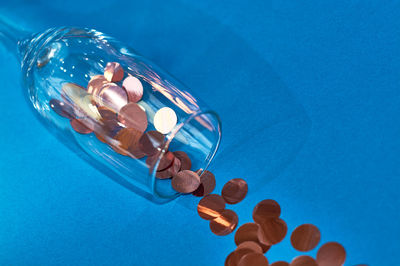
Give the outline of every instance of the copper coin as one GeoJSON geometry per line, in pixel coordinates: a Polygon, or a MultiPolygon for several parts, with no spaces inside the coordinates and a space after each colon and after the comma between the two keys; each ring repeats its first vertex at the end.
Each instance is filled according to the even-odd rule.
{"type": "Polygon", "coordinates": [[[236,250],[228,255],[225,261],[225,266],[238,266],[238,264],[240,260],[243,256],[247,254],[251,253],[253,252],[249,249],[238,249],[240,250],[236,250]]]}
{"type": "Polygon", "coordinates": [[[295,258],[291,261],[290,266],[319,266],[315,260],[311,257],[306,255],[302,255],[295,258]]]}
{"type": "Polygon", "coordinates": [[[100,114],[102,120],[117,120],[117,116],[116,112],[113,111],[105,107],[100,106],[99,108],[98,106],[98,111],[100,114]]]}
{"type": "Polygon", "coordinates": [[[167,134],[173,130],[177,123],[177,116],[174,110],[168,107],[164,107],[160,109],[155,113],[153,120],[154,127],[160,132],[164,134],[167,134]]]}
{"type": "Polygon", "coordinates": [[[124,71],[122,67],[119,63],[115,62],[108,62],[104,70],[104,77],[110,82],[117,82],[122,80],[124,76],[124,71]]]}
{"type": "Polygon", "coordinates": [[[200,217],[206,220],[211,220],[220,216],[222,211],[225,209],[225,202],[223,198],[219,195],[215,194],[209,194],[200,200],[197,207],[197,210],[200,217]]]}
{"type": "MultiPolygon", "coordinates": [[[[181,170],[190,170],[192,164],[190,159],[188,155],[183,151],[173,151],[174,155],[179,159],[180,159],[181,163],[181,170]]],[[[157,130],[156,132],[158,132],[157,130]]]]}
{"type": "Polygon", "coordinates": [[[95,135],[98,140],[104,143],[107,143],[107,140],[105,135],[99,132],[94,132],[95,135]]]}
{"type": "Polygon", "coordinates": [[[145,133],[144,133],[140,139],[139,142],[139,146],[140,148],[146,155],[151,156],[155,155],[156,153],[160,151],[164,143],[164,139],[165,139],[164,135],[157,131],[149,131],[145,133]]]}
{"type": "Polygon", "coordinates": [[[121,108],[121,109],[118,115],[118,120],[127,127],[129,128],[133,128],[142,132],[144,132],[148,126],[148,122],[146,113],[138,104],[134,103],[128,103],[128,104],[121,108]]]}
{"type": "Polygon", "coordinates": [[[175,156],[173,164],[168,168],[162,171],[158,172],[156,172],[156,177],[160,179],[165,179],[170,178],[178,173],[181,167],[181,161],[177,158],[175,156]]]}
{"type": "Polygon", "coordinates": [[[238,178],[234,179],[232,179],[225,184],[222,190],[221,194],[225,201],[229,204],[234,204],[238,203],[244,199],[246,195],[248,190],[248,186],[245,180],[238,178]]]}
{"type": "Polygon", "coordinates": [[[219,217],[217,217],[210,221],[210,228],[213,233],[219,236],[224,236],[229,234],[233,232],[237,226],[238,222],[238,217],[237,215],[234,211],[226,209],[221,212],[219,217]]]}
{"type": "Polygon", "coordinates": [[[260,202],[256,205],[253,211],[253,220],[257,223],[261,222],[265,219],[267,218],[274,217],[278,218],[279,217],[281,213],[281,209],[278,203],[275,201],[271,199],[267,199],[260,202]]]}
{"type": "Polygon", "coordinates": [[[316,256],[318,265],[321,266],[336,266],[343,265],[345,261],[346,257],[346,252],[343,246],[340,244],[336,242],[328,242],[321,246],[318,251],[316,256]]]}
{"type": "MultiPolygon", "coordinates": [[[[157,170],[158,171],[162,171],[168,168],[173,164],[175,157],[173,153],[169,151],[165,153],[164,153],[158,165],[157,170]]],[[[146,159],[146,163],[150,169],[150,172],[152,172],[155,165],[159,159],[160,153],[158,153],[146,159]]]]}
{"type": "Polygon", "coordinates": [[[87,123],[82,119],[73,119],[69,121],[73,129],[77,132],[81,134],[88,134],[92,132],[94,130],[87,126],[87,123]]]}
{"type": "Polygon", "coordinates": [[[123,128],[116,134],[114,138],[117,142],[113,145],[114,150],[119,153],[123,155],[128,155],[133,152],[135,152],[138,148],[138,141],[142,134],[141,132],[131,128],[123,128]]]}
{"type": "Polygon", "coordinates": [[[122,86],[126,91],[127,93],[129,102],[136,102],[140,101],[143,95],[143,86],[139,79],[136,79],[138,78],[131,76],[129,76],[124,79],[122,86]]]}
{"type": "Polygon", "coordinates": [[[318,244],[320,240],[320,233],[319,229],[315,226],[311,224],[304,224],[299,226],[293,231],[293,232],[291,236],[291,241],[292,245],[296,250],[305,252],[314,249],[318,244]]]}
{"type": "Polygon", "coordinates": [[[269,264],[268,260],[263,254],[259,253],[252,252],[245,255],[241,258],[238,264],[238,266],[268,266],[269,264]]]}
{"type": "Polygon", "coordinates": [[[201,183],[197,190],[192,193],[192,194],[196,196],[201,197],[205,196],[213,192],[214,189],[216,185],[216,182],[214,174],[209,171],[205,170],[200,177],[200,179],[201,183]]]}
{"type": "Polygon", "coordinates": [[[269,266],[289,266],[289,263],[288,263],[284,261],[278,261],[273,263],[269,266]]]}
{"type": "Polygon", "coordinates": [[[105,106],[109,108],[113,111],[118,112],[128,103],[128,98],[125,90],[116,84],[112,83],[108,83],[103,86],[97,98],[95,98],[96,102],[101,106],[105,106]]]}
{"type": "Polygon", "coordinates": [[[248,223],[241,225],[236,232],[234,238],[236,245],[240,245],[242,243],[247,241],[251,241],[255,242],[259,244],[263,251],[263,253],[267,252],[270,248],[270,247],[271,246],[260,243],[258,239],[258,233],[259,225],[258,225],[254,223],[248,223]]]}
{"type": "Polygon", "coordinates": [[[197,189],[200,183],[200,177],[194,172],[189,170],[179,171],[176,175],[173,176],[171,183],[172,187],[177,191],[183,193],[190,193],[197,189]]]}
{"type": "Polygon", "coordinates": [[[285,221],[279,218],[268,218],[259,223],[258,236],[259,241],[264,244],[267,245],[274,245],[282,241],[283,240],[287,233],[287,226],[285,221]]]}
{"type": "Polygon", "coordinates": [[[245,241],[241,243],[241,244],[237,246],[237,249],[239,249],[243,248],[252,250],[254,252],[263,254],[263,251],[261,247],[257,242],[251,241],[245,241]]]}
{"type": "Polygon", "coordinates": [[[103,75],[95,75],[97,76],[93,76],[89,82],[87,88],[87,92],[95,96],[98,96],[98,94],[103,86],[108,83],[109,83],[103,75]]]}
{"type": "Polygon", "coordinates": [[[51,99],[53,100],[50,100],[49,104],[53,111],[57,113],[57,114],[61,116],[69,119],[73,119],[74,117],[74,111],[72,107],[70,105],[56,99],[51,99]]]}

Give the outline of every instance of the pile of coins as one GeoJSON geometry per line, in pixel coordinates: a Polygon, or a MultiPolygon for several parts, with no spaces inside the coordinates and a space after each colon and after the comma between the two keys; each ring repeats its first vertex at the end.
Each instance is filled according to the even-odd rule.
{"type": "Polygon", "coordinates": [[[168,107],[162,107],[155,114],[153,120],[154,130],[145,131],[148,127],[148,119],[145,108],[140,103],[143,96],[143,85],[137,77],[125,73],[121,65],[115,61],[106,64],[103,75],[96,75],[92,77],[85,88],[77,84],[71,83],[64,84],[61,91],[61,100],[51,98],[49,105],[55,113],[70,120],[70,124],[74,131],[80,134],[89,134],[94,133],[98,140],[108,145],[118,154],[136,159],[141,159],[147,156],[145,160],[151,174],[155,169],[157,179],[165,179],[172,178],[171,185],[179,193],[192,193],[197,196],[203,196],[211,193],[215,186],[215,177],[207,171],[200,177],[201,169],[195,172],[191,171],[192,162],[187,154],[182,151],[162,151],[165,143],[165,135],[171,132],[177,123],[177,116],[174,110],[168,107]]]}

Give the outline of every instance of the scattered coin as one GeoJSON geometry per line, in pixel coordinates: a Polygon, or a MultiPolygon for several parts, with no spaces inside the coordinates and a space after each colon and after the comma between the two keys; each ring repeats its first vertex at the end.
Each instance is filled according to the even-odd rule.
{"type": "Polygon", "coordinates": [[[318,265],[321,266],[330,266],[343,265],[345,261],[346,257],[346,252],[343,246],[340,244],[336,242],[328,242],[321,246],[318,251],[316,256],[318,265]]]}
{"type": "Polygon", "coordinates": [[[165,179],[170,178],[178,173],[181,167],[181,162],[176,156],[172,165],[166,169],[162,171],[156,172],[156,177],[160,179],[165,179]]]}
{"type": "Polygon", "coordinates": [[[232,179],[225,184],[222,190],[221,194],[225,201],[229,204],[234,204],[238,203],[244,199],[246,195],[248,190],[248,186],[245,180],[238,178],[234,179],[232,179]]]}
{"type": "Polygon", "coordinates": [[[257,242],[251,241],[245,241],[243,242],[237,246],[237,250],[238,249],[244,248],[252,250],[254,252],[263,254],[263,251],[261,247],[257,242]]]}
{"type": "Polygon", "coordinates": [[[287,226],[284,220],[283,220],[279,218],[268,218],[263,220],[263,221],[259,223],[258,238],[260,242],[266,245],[274,245],[282,241],[286,235],[287,231],[287,226]]]}
{"type": "MultiPolygon", "coordinates": [[[[190,159],[188,155],[183,151],[173,151],[174,155],[181,161],[181,170],[190,170],[192,164],[190,159]]],[[[155,132],[157,132],[156,130],[155,132]]]]}
{"type": "Polygon", "coordinates": [[[196,190],[198,187],[200,183],[200,177],[194,172],[189,170],[179,171],[176,175],[173,176],[171,183],[172,187],[177,191],[183,193],[190,193],[196,190]]]}
{"type": "Polygon", "coordinates": [[[115,62],[108,62],[104,70],[104,77],[110,82],[117,82],[122,80],[124,75],[124,71],[122,67],[119,63],[115,62]]]}
{"type": "Polygon", "coordinates": [[[174,110],[168,107],[163,107],[156,112],[154,116],[154,126],[159,132],[163,134],[167,134],[174,128],[177,123],[177,116],[174,110]]]}
{"type": "Polygon", "coordinates": [[[318,244],[320,240],[320,232],[318,228],[314,225],[310,224],[305,224],[298,226],[293,232],[291,236],[291,241],[292,245],[296,250],[304,252],[309,251],[315,248],[318,244]]]}
{"type": "Polygon", "coordinates": [[[70,105],[56,99],[51,99],[49,103],[50,106],[54,112],[61,116],[69,119],[73,119],[74,117],[74,111],[72,107],[70,105]]]}
{"type": "Polygon", "coordinates": [[[120,111],[122,107],[126,106],[128,102],[128,97],[126,91],[115,83],[108,83],[103,86],[97,98],[95,99],[98,104],[98,105],[107,107],[111,109],[111,110],[115,112],[119,112],[120,111]]]}
{"type": "Polygon", "coordinates": [[[82,119],[73,119],[69,121],[73,129],[77,132],[81,134],[88,134],[94,131],[89,127],[87,126],[86,122],[82,119]]]}
{"type": "Polygon", "coordinates": [[[212,193],[216,185],[216,182],[214,174],[209,171],[206,170],[201,174],[200,179],[201,184],[199,186],[197,190],[192,193],[195,196],[202,197],[212,193]]]}
{"type": "Polygon", "coordinates": [[[139,131],[144,132],[146,129],[148,124],[146,112],[137,104],[135,103],[129,103],[120,109],[120,110],[118,114],[118,120],[128,128],[133,128],[139,131]]]}
{"type": "Polygon", "coordinates": [[[233,232],[237,226],[238,222],[238,217],[237,215],[234,211],[226,209],[221,212],[219,216],[210,221],[210,228],[213,233],[219,236],[224,236],[229,234],[233,232]]]}
{"type": "Polygon", "coordinates": [[[210,194],[202,198],[198,204],[197,210],[200,217],[206,220],[211,220],[220,216],[222,211],[225,209],[225,202],[223,198],[219,195],[215,194],[210,194]]]}
{"type": "Polygon", "coordinates": [[[288,263],[284,261],[278,261],[273,263],[269,266],[289,266],[289,263],[288,263]]]}
{"type": "Polygon", "coordinates": [[[271,199],[267,199],[260,202],[256,205],[253,211],[253,220],[257,223],[261,222],[267,218],[274,217],[278,218],[279,217],[281,213],[281,209],[279,204],[275,201],[271,199]]]}
{"type": "MultiPolygon", "coordinates": [[[[156,153],[160,151],[164,143],[164,139],[165,139],[164,135],[157,131],[146,131],[142,136],[139,141],[139,145],[141,149],[146,155],[151,156],[155,155],[156,153]]],[[[181,162],[182,164],[182,159],[181,162]]]]}
{"type": "Polygon", "coordinates": [[[244,242],[248,241],[252,241],[257,243],[262,249],[264,254],[266,252],[271,248],[269,247],[271,246],[260,243],[258,239],[258,233],[259,225],[258,225],[254,223],[248,223],[241,225],[236,232],[234,237],[235,243],[237,246],[244,242]]]}
{"type": "Polygon", "coordinates": [[[252,253],[245,254],[240,260],[238,264],[238,266],[268,266],[269,264],[268,260],[263,254],[259,253],[252,252],[252,253]]]}
{"type": "Polygon", "coordinates": [[[291,261],[290,266],[319,266],[315,260],[311,257],[306,255],[303,255],[296,257],[291,261]]]}
{"type": "Polygon", "coordinates": [[[247,254],[251,253],[253,252],[249,249],[240,249],[234,251],[228,255],[225,261],[225,266],[238,266],[238,264],[240,260],[243,256],[247,254]]]}
{"type": "Polygon", "coordinates": [[[135,77],[129,75],[129,76],[125,78],[122,84],[122,87],[126,90],[128,97],[129,102],[136,102],[140,101],[143,95],[143,86],[139,79],[135,77]]]}

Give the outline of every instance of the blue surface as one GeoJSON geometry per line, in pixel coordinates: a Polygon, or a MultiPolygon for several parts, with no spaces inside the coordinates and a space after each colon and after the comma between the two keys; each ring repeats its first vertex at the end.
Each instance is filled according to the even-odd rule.
{"type": "MultiPolygon", "coordinates": [[[[223,143],[211,168],[218,178],[217,193],[229,178],[242,177],[249,181],[249,194],[245,201],[230,207],[239,214],[240,224],[251,221],[252,207],[261,199],[272,198],[280,202],[290,231],[301,223],[314,223],[320,227],[323,241],[338,241],[344,245],[349,255],[345,264],[396,265],[399,250],[400,122],[400,25],[398,1],[258,1],[251,5],[244,1],[159,1],[84,2],[80,1],[1,1],[0,12],[35,31],[54,26],[68,25],[92,27],[109,34],[129,44],[183,81],[220,114],[223,122],[223,143]]],[[[56,139],[37,121],[26,102],[21,88],[18,62],[0,45],[0,86],[2,90],[0,125],[0,265],[223,265],[225,258],[235,247],[233,236],[217,237],[210,232],[207,222],[198,217],[195,210],[197,199],[187,197],[159,206],[133,194],[88,165],[56,139]]],[[[289,261],[298,254],[286,239],[268,252],[270,262],[282,259],[289,261]]]]}

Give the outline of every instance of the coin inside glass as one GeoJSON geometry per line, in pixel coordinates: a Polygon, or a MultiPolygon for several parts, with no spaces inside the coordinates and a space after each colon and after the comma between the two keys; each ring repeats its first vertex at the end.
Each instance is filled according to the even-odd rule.
{"type": "Polygon", "coordinates": [[[123,155],[129,155],[133,150],[133,152],[137,150],[138,145],[138,141],[142,134],[141,132],[131,128],[123,128],[118,132],[114,138],[117,142],[116,141],[116,145],[113,145],[114,150],[119,153],[123,155]]]}
{"type": "Polygon", "coordinates": [[[232,179],[225,184],[222,190],[221,194],[222,196],[228,204],[234,204],[238,203],[244,199],[246,195],[248,190],[248,186],[246,181],[242,179],[238,178],[234,178],[236,179],[232,179]]]}
{"type": "Polygon", "coordinates": [[[109,83],[107,79],[102,75],[94,75],[90,80],[87,87],[87,92],[95,96],[98,96],[98,94],[103,86],[108,83],[109,83]]]}
{"type": "Polygon", "coordinates": [[[115,62],[108,62],[104,70],[104,77],[110,82],[117,82],[122,80],[124,75],[124,71],[122,67],[119,63],[115,62]]]}
{"type": "Polygon", "coordinates": [[[115,112],[119,112],[123,106],[124,107],[128,102],[128,97],[126,91],[115,83],[108,83],[103,86],[100,91],[97,98],[95,99],[97,103],[101,106],[105,106],[109,108],[115,112]]]}
{"type": "Polygon", "coordinates": [[[139,79],[130,75],[124,79],[122,86],[126,91],[128,95],[128,98],[129,102],[136,102],[140,101],[143,95],[143,86],[139,79]]]}
{"type": "Polygon", "coordinates": [[[192,164],[190,159],[188,155],[183,151],[173,151],[174,155],[181,161],[181,170],[190,170],[192,164]]]}
{"type": "Polygon", "coordinates": [[[172,165],[166,169],[162,171],[156,172],[156,177],[160,179],[165,179],[170,178],[178,173],[181,167],[181,162],[176,156],[172,165]]]}
{"type": "Polygon", "coordinates": [[[49,103],[50,106],[54,112],[61,116],[69,119],[73,119],[74,117],[74,111],[72,107],[70,105],[56,99],[51,99],[49,103]]]}
{"type": "MultiPolygon", "coordinates": [[[[147,132],[143,134],[139,141],[139,145],[141,149],[146,155],[151,156],[155,155],[156,153],[160,151],[162,146],[163,146],[165,137],[164,135],[157,131],[147,131],[147,132]]],[[[182,164],[182,159],[181,162],[182,164]]]]}
{"type": "Polygon", "coordinates": [[[90,127],[89,128],[85,120],[81,119],[73,119],[69,121],[73,129],[77,132],[81,134],[88,134],[94,131],[90,127]]]}
{"type": "Polygon", "coordinates": [[[233,232],[237,226],[238,224],[238,217],[237,215],[234,211],[226,209],[221,212],[219,216],[210,221],[210,228],[213,233],[219,236],[224,236],[229,234],[233,232]]]}
{"type": "Polygon", "coordinates": [[[129,103],[120,109],[120,110],[118,114],[118,120],[128,128],[133,128],[139,131],[144,132],[148,126],[148,122],[146,113],[138,104],[134,103],[129,103]]]}
{"type": "MultiPolygon", "coordinates": [[[[159,163],[156,171],[162,171],[168,168],[173,164],[175,157],[173,153],[169,151],[165,153],[164,153],[159,163]]],[[[150,170],[150,172],[152,172],[155,165],[159,159],[160,153],[160,152],[156,154],[147,158],[146,160],[146,164],[149,166],[150,170]]]]}
{"type": "Polygon", "coordinates": [[[154,126],[159,132],[163,134],[167,134],[172,131],[172,130],[175,126],[177,123],[177,116],[174,110],[168,107],[163,107],[156,112],[154,116],[154,126]]]}

